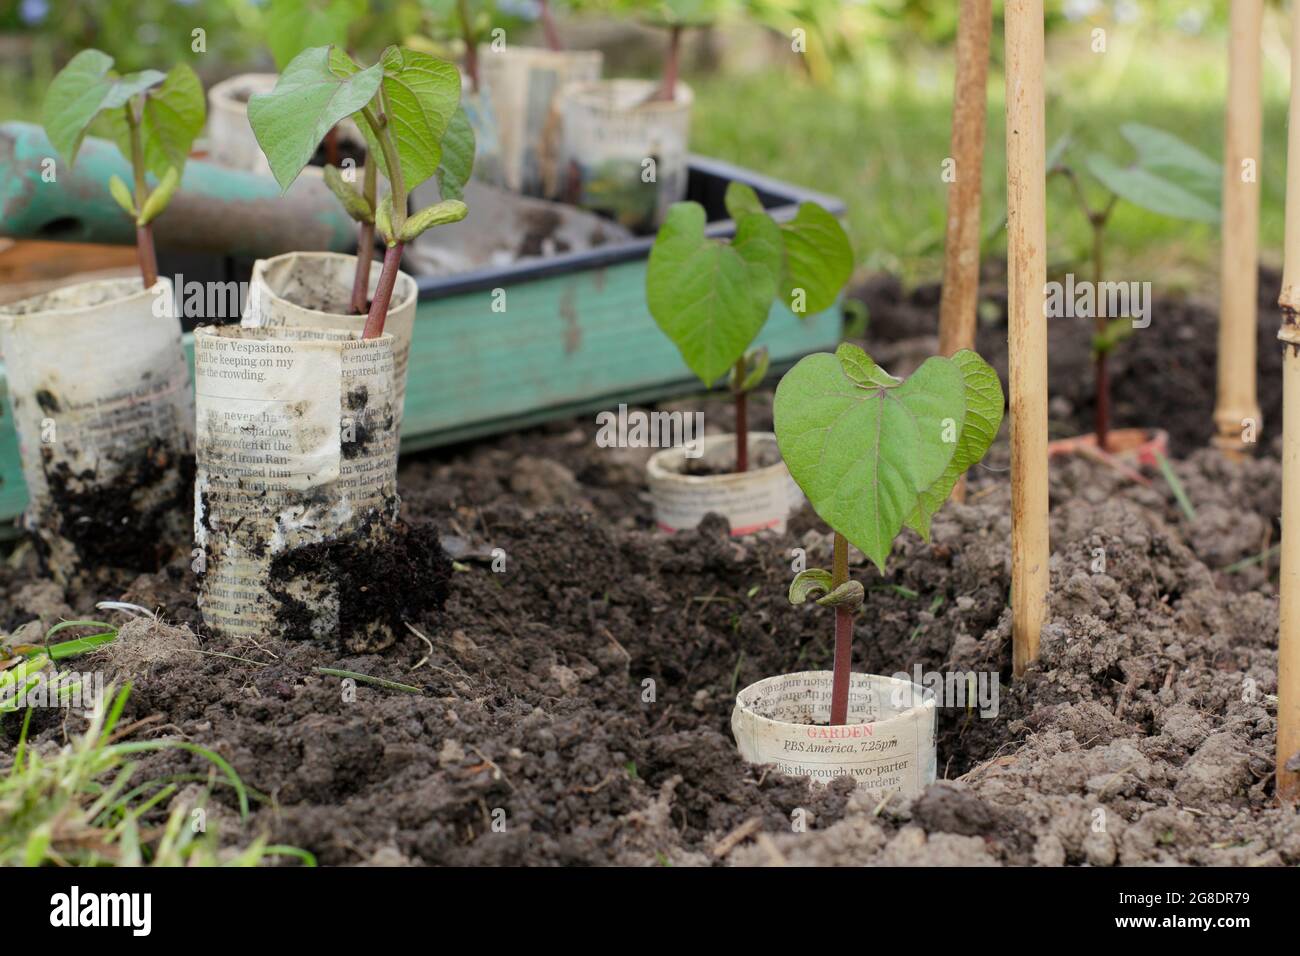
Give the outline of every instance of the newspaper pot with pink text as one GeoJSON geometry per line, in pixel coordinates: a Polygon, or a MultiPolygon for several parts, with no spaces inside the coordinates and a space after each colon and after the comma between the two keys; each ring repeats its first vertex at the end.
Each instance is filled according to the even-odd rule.
{"type": "MultiPolygon", "coordinates": [[[[254,264],[241,325],[247,327],[318,328],[348,331],[360,334],[366,321],[366,315],[350,312],[351,293],[356,266],[356,256],[329,252],[294,252],[259,261],[254,264]]],[[[393,336],[394,387],[393,408],[399,433],[404,409],[408,363],[419,292],[415,279],[404,272],[398,272],[384,329],[393,336]]],[[[380,265],[374,262],[370,273],[368,299],[372,298],[379,281],[380,265]]]]}
{"type": "Polygon", "coordinates": [[[479,66],[485,92],[491,101],[495,118],[503,185],[513,191],[541,198],[557,198],[560,186],[561,117],[559,108],[561,91],[573,83],[588,83],[600,79],[603,57],[601,51],[571,51],[506,45],[497,50],[493,44],[483,44],[479,51],[479,66]]]}
{"type": "Polygon", "coordinates": [[[672,204],[685,198],[689,163],[688,147],[692,92],[684,83],[677,83],[673,101],[655,99],[660,85],[647,80],[617,79],[570,85],[561,95],[562,137],[561,157],[562,195],[565,201],[607,215],[626,227],[646,232],[660,225],[672,204]]]}
{"type": "Polygon", "coordinates": [[[388,333],[367,340],[345,330],[284,327],[200,327],[195,333],[197,444],[194,521],[196,569],[200,574],[199,606],[207,627],[228,637],[243,638],[272,634],[288,638],[336,641],[351,652],[374,651],[392,645],[403,624],[445,600],[450,564],[433,534],[399,522],[396,486],[397,437],[394,388],[394,337],[388,333]]]}
{"type": "Polygon", "coordinates": [[[653,455],[647,463],[647,477],[657,523],[662,530],[672,532],[696,527],[708,513],[720,514],[729,521],[732,535],[750,534],[764,530],[784,532],[789,514],[801,506],[805,498],[781,460],[774,433],[753,432],[748,435],[750,470],[735,473],[736,443],[735,435],[709,435],[687,445],[666,449],[653,455]]]}
{"type": "Polygon", "coordinates": [[[901,678],[862,674],[851,674],[848,722],[837,726],[829,725],[833,671],[803,671],[760,680],[738,693],[732,717],[732,731],[742,758],[753,764],[771,764],[787,776],[808,776],[812,782],[825,784],[838,777],[850,776],[858,786],[881,796],[895,792],[909,798],[915,796],[936,779],[935,700],[932,692],[901,678]]]}
{"type": "Polygon", "coordinates": [[[23,521],[49,570],[61,581],[79,568],[106,565],[156,571],[173,547],[184,542],[185,508],[194,450],[193,411],[188,369],[170,281],[162,278],[149,290],[138,277],[83,282],[0,307],[0,355],[4,362],[29,500],[23,521]]]}

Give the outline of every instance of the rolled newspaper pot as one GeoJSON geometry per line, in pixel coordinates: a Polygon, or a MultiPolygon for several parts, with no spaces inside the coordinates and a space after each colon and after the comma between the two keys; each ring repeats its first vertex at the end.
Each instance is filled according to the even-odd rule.
{"type": "Polygon", "coordinates": [[[739,692],[732,717],[732,731],[742,758],[753,764],[772,764],[782,773],[825,784],[838,777],[849,776],[869,791],[915,796],[936,779],[935,702],[932,693],[913,683],[894,677],[860,674],[851,674],[848,723],[829,727],[833,673],[829,671],[805,671],[764,679],[739,692]]]}
{"type": "Polygon", "coordinates": [[[561,118],[559,108],[559,93],[570,84],[597,81],[601,74],[603,55],[600,51],[564,51],[508,45],[496,51],[491,44],[483,44],[479,52],[480,73],[495,116],[503,185],[510,190],[541,198],[557,198],[560,186],[561,118]]]}
{"type": "Polygon", "coordinates": [[[729,520],[732,535],[745,535],[768,529],[784,533],[789,514],[803,505],[804,497],[781,458],[774,433],[754,432],[749,433],[749,471],[735,474],[735,435],[709,435],[687,446],[666,449],[653,455],[647,463],[647,476],[656,522],[661,530],[670,532],[696,527],[708,513],[718,513],[729,520]]]}
{"type": "MultiPolygon", "coordinates": [[[[241,324],[249,328],[331,329],[361,333],[367,316],[350,312],[351,293],[356,265],[355,256],[326,252],[295,252],[257,261],[254,265],[241,324]]],[[[418,288],[415,280],[405,272],[398,272],[384,330],[394,338],[393,353],[395,384],[393,407],[399,435],[404,406],[409,355],[417,305],[418,288]]],[[[373,297],[380,275],[379,263],[374,263],[370,273],[368,298],[373,297]]]]}
{"type": "Polygon", "coordinates": [[[62,580],[79,566],[109,565],[155,571],[171,547],[184,542],[189,478],[194,450],[193,405],[180,324],[176,318],[171,283],[164,278],[147,291],[138,277],[79,283],[0,307],[0,356],[4,361],[29,502],[23,521],[55,577],[62,580]]]}
{"type": "Polygon", "coordinates": [[[199,608],[208,627],[232,638],[272,633],[301,640],[339,637],[350,650],[375,650],[392,643],[398,618],[377,606],[354,577],[370,568],[382,575],[398,534],[396,482],[397,440],[393,387],[394,339],[391,333],[367,340],[347,331],[285,327],[201,327],[195,331],[197,442],[194,524],[196,570],[200,571],[199,608]]]}
{"type": "Polygon", "coordinates": [[[689,163],[688,149],[690,113],[694,95],[684,83],[677,83],[675,99],[670,102],[653,99],[659,85],[652,81],[619,79],[575,84],[565,89],[561,95],[562,135],[561,161],[563,181],[562,194],[566,201],[607,215],[629,228],[647,231],[661,224],[671,204],[685,198],[689,163]]]}

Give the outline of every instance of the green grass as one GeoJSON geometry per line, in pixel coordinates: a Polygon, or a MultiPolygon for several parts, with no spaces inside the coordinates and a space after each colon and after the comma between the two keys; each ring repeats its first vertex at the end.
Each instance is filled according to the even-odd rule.
{"type": "MultiPolygon", "coordinates": [[[[715,156],[842,198],[849,206],[849,223],[860,268],[893,270],[911,282],[940,276],[948,186],[940,178],[941,163],[949,154],[952,73],[948,55],[934,54],[907,64],[877,64],[859,72],[841,70],[832,89],[821,90],[790,74],[694,77],[693,151],[715,156]]],[[[1088,51],[1086,31],[1062,30],[1049,41],[1047,91],[1048,145],[1068,131],[1079,156],[1097,148],[1122,161],[1131,157],[1117,130],[1122,123],[1135,120],[1173,132],[1217,160],[1222,154],[1226,52],[1220,39],[1175,39],[1149,32],[1126,38],[1112,31],[1109,52],[1099,56],[1088,51]]],[[[1165,288],[1202,288],[1216,279],[1219,253],[1217,228],[1172,220],[1120,203],[1108,232],[1108,257],[1113,277],[1155,281],[1165,288]]],[[[1283,231],[1287,83],[1285,49],[1278,51],[1277,18],[1269,18],[1265,28],[1263,156],[1260,163],[1262,259],[1279,262],[1283,231]]],[[[987,142],[983,180],[983,223],[991,231],[1005,212],[1005,122],[1000,49],[989,77],[987,142]]],[[[1056,268],[1083,264],[1089,240],[1088,228],[1066,183],[1058,178],[1048,184],[1049,262],[1056,268]]],[[[1005,256],[1005,230],[998,230],[987,242],[986,255],[1005,256]]]]}

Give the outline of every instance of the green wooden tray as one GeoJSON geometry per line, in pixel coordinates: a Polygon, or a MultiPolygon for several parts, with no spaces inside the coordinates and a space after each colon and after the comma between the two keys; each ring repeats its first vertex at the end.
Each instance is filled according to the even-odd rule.
{"type": "MultiPolygon", "coordinates": [[[[619,402],[647,402],[702,390],[673,345],[662,335],[647,311],[644,292],[646,264],[652,236],[594,249],[450,278],[419,278],[420,294],[410,359],[402,450],[413,451],[520,428],[557,418],[592,413],[604,409],[615,410],[619,402]],[[493,311],[494,289],[506,289],[506,311],[493,311]]],[[[838,306],[802,320],[778,304],[758,341],[769,349],[774,377],[809,352],[833,349],[840,339],[842,315],[838,306]]],[[[716,214],[727,183],[736,178],[751,184],[778,219],[793,214],[799,202],[810,198],[839,214],[841,203],[714,161],[695,157],[692,162],[691,195],[716,214]]],[[[4,375],[0,365],[0,520],[20,514],[27,501],[4,375]]],[[[734,224],[720,218],[708,228],[713,235],[728,235],[734,224]]]]}

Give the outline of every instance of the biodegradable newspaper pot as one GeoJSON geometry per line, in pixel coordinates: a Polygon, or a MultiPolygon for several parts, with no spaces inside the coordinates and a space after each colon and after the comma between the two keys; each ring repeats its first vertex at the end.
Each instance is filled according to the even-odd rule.
{"type": "Polygon", "coordinates": [[[571,85],[561,94],[563,197],[569,202],[605,214],[631,229],[648,230],[658,227],[672,204],[685,198],[687,185],[689,124],[693,94],[687,85],[678,82],[673,102],[653,100],[659,84],[654,81],[619,79],[571,85]]]}
{"type": "Polygon", "coordinates": [[[893,677],[851,674],[848,723],[836,726],[828,726],[833,675],[832,671],[805,671],[764,679],[739,692],[732,717],[732,731],[742,758],[753,764],[772,764],[785,775],[809,777],[813,782],[826,783],[838,777],[851,776],[859,786],[883,795],[893,791],[912,798],[936,779],[935,704],[933,694],[912,682],[893,677]]]}
{"type": "Polygon", "coordinates": [[[696,527],[708,513],[717,513],[729,519],[732,535],[745,535],[768,529],[783,533],[789,513],[801,506],[804,497],[780,458],[774,433],[753,432],[749,436],[750,470],[740,474],[729,470],[735,467],[735,435],[706,436],[698,441],[696,448],[674,447],[654,454],[647,463],[647,476],[657,524],[664,531],[671,532],[696,527]],[[688,456],[688,451],[699,452],[698,458],[688,456]]]}
{"type": "Polygon", "coordinates": [[[166,544],[183,541],[184,512],[194,445],[193,409],[187,364],[169,280],[163,279],[147,291],[139,278],[88,281],[0,307],[0,342],[19,442],[22,470],[30,495],[23,521],[52,571],[60,580],[80,565],[106,564],[154,571],[165,558],[166,544]]]}
{"type": "Polygon", "coordinates": [[[195,331],[197,442],[194,531],[201,571],[198,603],[207,626],[235,639],[272,633],[291,638],[324,639],[337,635],[348,650],[376,650],[391,644],[401,617],[383,604],[383,575],[392,575],[391,590],[404,588],[393,566],[401,545],[396,488],[397,437],[394,410],[393,335],[364,339],[345,331],[283,327],[201,327],[195,331]]]}
{"type": "MultiPolygon", "coordinates": [[[[254,265],[242,322],[243,327],[318,328],[361,333],[367,316],[349,312],[356,261],[355,256],[328,252],[299,252],[257,261],[254,265]]],[[[405,272],[398,272],[384,329],[393,336],[394,386],[393,409],[399,434],[405,400],[407,372],[418,294],[417,282],[405,272]]],[[[370,273],[368,297],[373,297],[380,275],[379,263],[374,263],[370,273]]]]}
{"type": "Polygon", "coordinates": [[[570,84],[594,82],[600,78],[603,56],[600,51],[562,51],[509,45],[495,52],[490,45],[482,45],[479,52],[479,63],[484,89],[491,102],[496,121],[503,185],[512,191],[543,198],[557,198],[560,187],[561,118],[559,108],[559,93],[570,84]]]}
{"type": "MultiPolygon", "coordinates": [[[[247,106],[251,95],[271,92],[276,85],[278,73],[247,73],[236,75],[214,85],[208,90],[207,151],[210,160],[221,166],[272,176],[271,170],[249,124],[247,106]]],[[[349,120],[338,125],[337,141],[341,156],[359,159],[364,153],[364,139],[355,124],[349,120]]],[[[303,171],[306,175],[320,177],[319,167],[312,166],[303,171]]]]}

